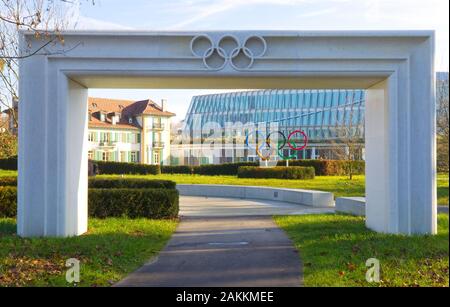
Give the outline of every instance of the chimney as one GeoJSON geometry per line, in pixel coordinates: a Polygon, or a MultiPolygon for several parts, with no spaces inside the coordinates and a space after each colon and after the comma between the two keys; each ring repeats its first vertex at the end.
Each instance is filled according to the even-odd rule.
{"type": "Polygon", "coordinates": [[[167,99],[162,99],[161,102],[161,108],[163,112],[167,111],[167,99]]]}

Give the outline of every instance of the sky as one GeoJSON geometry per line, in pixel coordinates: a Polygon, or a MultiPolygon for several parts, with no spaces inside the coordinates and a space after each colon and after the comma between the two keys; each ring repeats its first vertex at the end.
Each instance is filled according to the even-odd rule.
{"type": "MultiPolygon", "coordinates": [[[[91,5],[92,0],[80,0],[76,29],[108,29],[113,30],[124,29],[147,30],[436,30],[436,71],[449,71],[449,0],[443,0],[131,0],[95,0],[95,5],[91,5]]],[[[193,95],[219,92],[207,90],[111,90],[98,89],[89,91],[91,96],[134,99],[138,100],[149,98],[157,102],[163,98],[168,99],[169,109],[176,111],[178,120],[183,118],[193,95]]]]}

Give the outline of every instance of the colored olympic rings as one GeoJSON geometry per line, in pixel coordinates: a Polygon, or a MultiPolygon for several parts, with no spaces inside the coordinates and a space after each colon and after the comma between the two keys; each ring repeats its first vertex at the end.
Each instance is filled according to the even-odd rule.
{"type": "Polygon", "coordinates": [[[305,132],[299,129],[291,132],[287,138],[283,132],[279,131],[274,131],[267,134],[264,134],[257,130],[255,132],[258,140],[258,135],[263,135],[267,136],[262,140],[266,140],[260,145],[257,139],[256,144],[255,148],[251,148],[249,140],[253,132],[247,134],[245,142],[246,146],[251,149],[255,149],[257,155],[264,161],[270,159],[272,153],[271,152],[275,150],[281,159],[293,159],[297,157],[296,153],[292,154],[289,156],[284,156],[283,151],[287,144],[290,149],[294,151],[300,151],[306,148],[308,144],[308,138],[305,132]],[[277,147],[276,149],[272,148],[271,143],[271,137],[275,134],[279,135],[277,147]],[[303,145],[298,147],[293,138],[299,134],[303,137],[303,145]],[[262,152],[263,150],[268,153],[264,155],[262,152]]]}
{"type": "Polygon", "coordinates": [[[301,130],[297,130],[292,132],[291,133],[288,138],[288,144],[291,149],[295,151],[300,151],[306,148],[308,143],[308,138],[305,132],[301,130]],[[303,137],[303,146],[299,147],[293,147],[290,141],[293,136],[297,134],[301,134],[303,137]]]}

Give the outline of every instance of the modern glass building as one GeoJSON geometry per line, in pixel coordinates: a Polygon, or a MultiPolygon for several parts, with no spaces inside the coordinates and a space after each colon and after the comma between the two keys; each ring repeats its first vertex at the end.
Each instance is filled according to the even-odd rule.
{"type": "MultiPolygon", "coordinates": [[[[229,123],[255,124],[260,126],[278,124],[278,130],[287,135],[296,130],[302,130],[308,135],[309,143],[306,149],[300,152],[286,153],[290,155],[294,154],[299,158],[335,158],[336,149],[344,147],[347,141],[364,143],[364,124],[365,90],[257,90],[197,96],[193,97],[185,119],[185,134],[195,135],[196,120],[201,119],[202,126],[208,123],[215,123],[222,127],[229,123]]],[[[213,163],[234,162],[233,157],[224,157],[224,159],[206,161],[203,157],[203,162],[213,163]]],[[[258,158],[249,154],[243,160],[253,160],[258,158]]],[[[200,143],[200,139],[193,139],[193,145],[200,143]]],[[[363,158],[363,149],[360,156],[363,158]]]]}

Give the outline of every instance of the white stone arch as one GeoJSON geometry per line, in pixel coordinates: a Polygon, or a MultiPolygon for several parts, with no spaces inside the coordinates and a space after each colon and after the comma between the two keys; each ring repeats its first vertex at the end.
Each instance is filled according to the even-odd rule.
{"type": "MultiPolygon", "coordinates": [[[[18,233],[22,236],[78,236],[87,230],[87,103],[87,89],[97,87],[124,88],[340,88],[368,88],[366,112],[366,172],[367,226],[379,232],[413,234],[435,234],[437,230],[435,132],[434,33],[430,31],[322,32],[272,31],[224,31],[216,32],[64,32],[66,53],[54,52],[62,46],[47,46],[47,53],[23,59],[20,64],[20,97],[18,213],[18,233]],[[251,46],[262,48],[265,52],[246,60],[252,64],[245,67],[246,57],[258,51],[240,52],[240,60],[213,68],[206,65],[203,57],[192,53],[192,40],[199,36],[208,37],[215,47],[221,37],[234,37],[243,46],[249,37],[256,37],[251,46]]],[[[39,47],[32,34],[24,32],[22,36],[22,47],[31,42],[34,49],[39,47]]]]}

